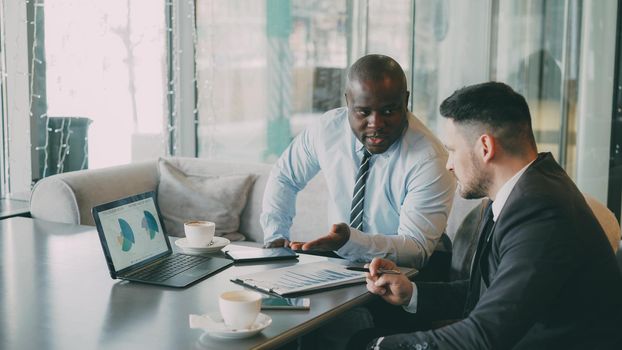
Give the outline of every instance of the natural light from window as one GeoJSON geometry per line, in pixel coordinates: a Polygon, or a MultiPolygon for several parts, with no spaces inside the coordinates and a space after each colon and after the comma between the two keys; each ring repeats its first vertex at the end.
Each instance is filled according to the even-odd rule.
{"type": "MultiPolygon", "coordinates": [[[[127,163],[163,153],[166,147],[163,135],[167,118],[166,96],[167,72],[165,3],[160,0],[58,0],[45,2],[45,43],[48,117],[76,117],[91,119],[88,129],[88,168],[96,168],[127,163]]],[[[70,152],[80,152],[70,147],[70,152]]]]}

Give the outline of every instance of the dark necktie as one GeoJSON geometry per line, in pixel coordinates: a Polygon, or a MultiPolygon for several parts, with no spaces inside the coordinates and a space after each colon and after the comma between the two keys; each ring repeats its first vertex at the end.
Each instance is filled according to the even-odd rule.
{"type": "Polygon", "coordinates": [[[369,170],[369,160],[372,154],[366,149],[364,149],[364,154],[357,175],[353,193],[350,217],[350,227],[363,231],[363,218],[364,200],[366,181],[369,170]]]}
{"type": "Polygon", "coordinates": [[[482,257],[482,253],[492,232],[494,225],[492,206],[493,201],[490,201],[485,211],[480,227],[481,228],[477,247],[474,258],[472,262],[469,289],[465,306],[465,316],[472,311],[479,300],[481,287],[481,272],[480,265],[482,257]]]}

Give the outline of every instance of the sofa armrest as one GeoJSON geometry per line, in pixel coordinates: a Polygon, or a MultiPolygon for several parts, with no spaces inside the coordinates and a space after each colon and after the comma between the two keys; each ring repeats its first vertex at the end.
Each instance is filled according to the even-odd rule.
{"type": "Polygon", "coordinates": [[[35,218],[58,222],[87,225],[95,225],[91,212],[91,207],[135,194],[156,190],[158,181],[157,163],[153,161],[111,167],[100,169],[91,169],[59,174],[42,179],[36,184],[31,193],[30,206],[31,217],[35,218]]]}

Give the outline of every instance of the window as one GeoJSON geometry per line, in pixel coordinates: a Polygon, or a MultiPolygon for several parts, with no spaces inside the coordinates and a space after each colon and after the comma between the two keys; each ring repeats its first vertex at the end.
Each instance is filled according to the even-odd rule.
{"type": "Polygon", "coordinates": [[[344,96],[345,71],[349,64],[363,53],[371,51],[392,54],[408,70],[410,66],[411,34],[411,1],[318,1],[234,0],[230,1],[197,1],[197,39],[198,143],[198,156],[221,159],[266,162],[274,161],[297,134],[325,111],[345,105],[344,96]]]}
{"type": "Polygon", "coordinates": [[[526,97],[531,111],[535,136],[540,151],[550,151],[582,190],[603,202],[607,202],[607,192],[614,58],[617,5],[615,0],[582,2],[574,1],[517,0],[503,1],[430,1],[418,0],[415,4],[414,64],[413,92],[414,98],[413,111],[433,129],[437,131],[438,106],[443,99],[456,89],[465,85],[491,80],[505,81],[526,97]]]}
{"type": "Polygon", "coordinates": [[[198,125],[199,157],[254,161],[274,161],[296,134],[324,111],[341,105],[343,75],[347,62],[346,1],[273,1],[236,0],[232,1],[197,1],[197,41],[198,105],[199,121],[198,125]]]}
{"type": "MultiPolygon", "coordinates": [[[[409,0],[395,0],[390,2],[379,0],[368,1],[367,18],[367,46],[364,53],[378,53],[390,56],[396,60],[401,66],[406,74],[409,88],[411,86],[412,68],[413,64],[412,59],[412,51],[415,40],[412,40],[413,26],[413,1],[409,0]]],[[[350,64],[355,61],[358,57],[352,57],[350,64]]]]}
{"type": "Polygon", "coordinates": [[[28,66],[27,48],[28,44],[26,2],[1,2],[0,19],[2,25],[0,38],[2,74],[0,78],[2,86],[2,116],[3,138],[2,142],[3,154],[3,191],[2,196],[18,199],[27,199],[30,193],[31,176],[30,171],[30,134],[28,112],[29,101],[28,66]]]}
{"type": "Polygon", "coordinates": [[[607,203],[608,171],[614,67],[617,4],[614,0],[594,2],[529,0],[531,1],[498,1],[497,42],[494,64],[496,68],[494,78],[508,82],[526,97],[530,106],[536,140],[541,151],[550,151],[582,190],[603,202],[607,203]]]}
{"type": "Polygon", "coordinates": [[[109,1],[87,0],[60,0],[46,2],[44,6],[33,6],[35,19],[33,29],[35,41],[33,63],[34,72],[31,111],[37,136],[34,141],[33,177],[42,177],[59,172],[115,165],[165,155],[167,147],[166,129],[168,117],[167,96],[167,36],[164,0],[119,0],[109,1]]]}
{"type": "MultiPolygon", "coordinates": [[[[5,100],[6,92],[6,81],[4,73],[0,78],[0,131],[1,135],[0,152],[0,198],[3,198],[5,194],[9,190],[7,165],[8,157],[8,132],[6,106],[5,100]]],[[[0,9],[0,58],[5,57],[4,38],[4,20],[0,9]]],[[[0,59],[0,71],[6,72],[5,61],[4,59],[0,59]]]]}
{"type": "Polygon", "coordinates": [[[534,129],[540,151],[551,151],[584,192],[606,202],[611,180],[608,175],[614,78],[616,22],[619,16],[618,1],[476,0],[393,0],[237,0],[223,1],[109,0],[65,0],[49,1],[35,0],[27,2],[4,1],[2,18],[3,96],[3,183],[11,182],[11,188],[29,189],[30,181],[55,172],[120,164],[170,153],[236,161],[273,162],[300,131],[329,109],[344,105],[343,92],[346,68],[364,53],[385,53],[395,58],[407,72],[411,93],[411,110],[433,130],[438,131],[438,104],[453,91],[465,85],[490,80],[505,81],[527,97],[533,116],[534,129]],[[32,163],[26,155],[12,153],[32,148],[32,163]],[[185,132],[173,131],[183,123],[185,132]],[[178,88],[192,93],[180,96],[178,88]],[[23,118],[28,107],[33,116],[23,118]]]}
{"type": "Polygon", "coordinates": [[[579,48],[580,10],[576,2],[566,1],[551,2],[543,1],[499,1],[498,19],[508,19],[497,21],[497,43],[496,58],[493,62],[494,69],[492,76],[509,84],[526,97],[531,110],[533,127],[539,149],[543,151],[550,151],[562,165],[570,164],[567,168],[569,175],[574,176],[574,147],[576,140],[576,131],[568,129],[576,118],[579,48]]]}
{"type": "Polygon", "coordinates": [[[413,38],[414,44],[413,64],[414,70],[412,86],[413,104],[412,110],[416,116],[422,120],[433,130],[438,131],[439,112],[438,108],[443,99],[447,97],[455,90],[463,86],[489,80],[489,62],[490,52],[489,47],[491,10],[489,1],[450,1],[446,0],[436,1],[416,0],[415,5],[414,34],[413,38]]]}

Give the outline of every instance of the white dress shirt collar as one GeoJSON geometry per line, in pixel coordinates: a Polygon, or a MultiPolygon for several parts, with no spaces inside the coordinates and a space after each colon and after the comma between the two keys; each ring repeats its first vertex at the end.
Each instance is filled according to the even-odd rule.
{"type": "Polygon", "coordinates": [[[520,170],[502,186],[498,192],[494,201],[492,205],[493,217],[493,221],[497,222],[496,221],[508,198],[516,184],[522,175],[526,170],[533,162],[533,160],[520,170]]]}

